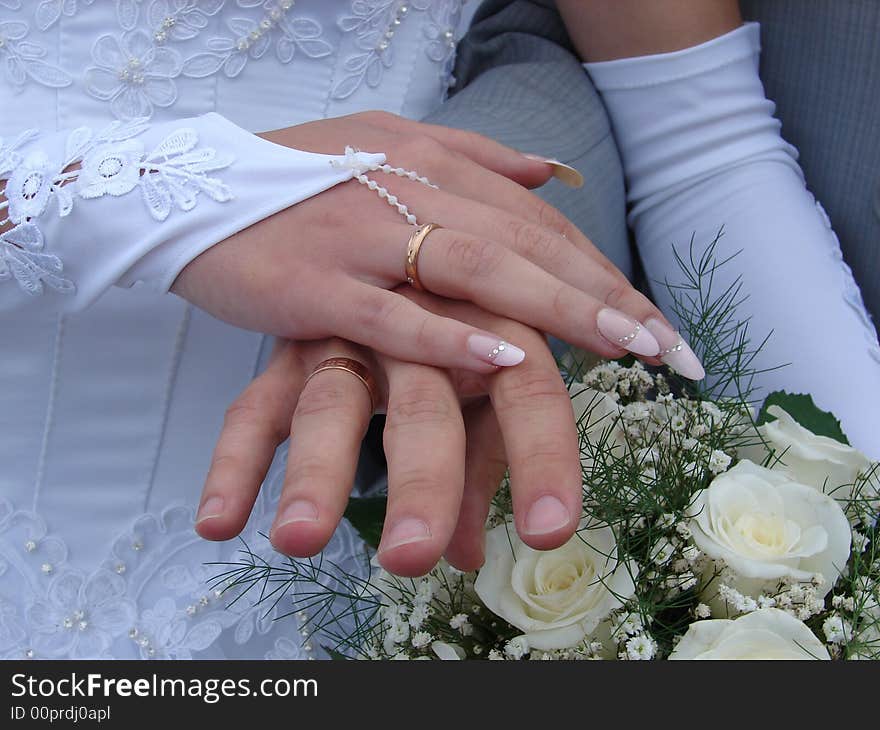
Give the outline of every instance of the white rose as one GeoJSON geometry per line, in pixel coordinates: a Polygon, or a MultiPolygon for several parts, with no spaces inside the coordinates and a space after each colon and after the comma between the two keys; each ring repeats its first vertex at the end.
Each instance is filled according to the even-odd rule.
{"type": "Polygon", "coordinates": [[[691,529],[694,543],[710,558],[723,560],[741,580],[732,587],[753,597],[782,578],[789,576],[801,581],[809,581],[817,572],[825,578],[824,588],[818,588],[821,598],[832,588],[849,557],[851,540],[850,524],[836,500],[810,487],[793,481],[787,473],[764,468],[747,461],[740,461],[736,466],[715,478],[708,487],[700,492],[689,509],[691,529]]]}
{"type": "Polygon", "coordinates": [[[581,528],[565,545],[550,551],[534,550],[521,541],[511,525],[501,525],[489,531],[486,538],[486,560],[476,579],[475,591],[488,609],[522,631],[529,647],[543,651],[573,647],[591,634],[610,612],[634,595],[635,589],[632,576],[637,572],[635,566],[618,562],[616,540],[609,526],[586,526],[583,522],[581,528]]]}
{"type": "MultiPolygon", "coordinates": [[[[767,412],[777,419],[757,428],[774,454],[774,469],[789,471],[797,482],[813,487],[840,499],[850,497],[851,489],[841,490],[840,487],[849,487],[855,483],[861,474],[867,474],[874,465],[867,457],[856,449],[825,436],[816,435],[801,425],[780,406],[771,406],[767,412]]],[[[742,456],[756,462],[762,462],[767,454],[766,448],[762,443],[739,450],[742,456]]]]}
{"type": "Polygon", "coordinates": [[[670,655],[669,660],[807,660],[812,659],[831,660],[828,652],[822,643],[804,623],[785,612],[774,608],[764,608],[732,620],[702,620],[691,624],[687,632],[670,655]]]}

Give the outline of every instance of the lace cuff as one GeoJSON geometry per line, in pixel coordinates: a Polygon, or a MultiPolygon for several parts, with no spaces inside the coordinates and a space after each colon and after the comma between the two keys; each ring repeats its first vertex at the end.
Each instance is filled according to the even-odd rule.
{"type": "Polygon", "coordinates": [[[243,130],[214,112],[200,117],[152,125],[144,120],[112,124],[98,131],[86,128],[44,135],[29,130],[10,140],[0,140],[0,181],[5,181],[5,200],[0,207],[0,310],[37,302],[57,310],[74,311],[86,307],[112,285],[130,286],[139,281],[166,292],[182,269],[200,253],[237,232],[277,212],[386,162],[384,156],[350,151],[338,156],[305,152],[277,145],[243,130]]]}

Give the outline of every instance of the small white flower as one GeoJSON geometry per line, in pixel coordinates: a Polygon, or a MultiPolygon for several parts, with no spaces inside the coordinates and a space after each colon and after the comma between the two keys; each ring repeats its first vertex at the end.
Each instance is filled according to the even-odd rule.
{"type": "Polygon", "coordinates": [[[711,617],[711,610],[709,606],[703,603],[698,603],[695,609],[695,615],[697,618],[704,619],[711,617]]]}
{"type": "Polygon", "coordinates": [[[491,649],[488,654],[488,659],[495,661],[503,661],[504,657],[501,652],[496,649],[491,649]]]}
{"type": "Polygon", "coordinates": [[[643,634],[631,637],[626,643],[626,657],[630,660],[648,660],[653,659],[656,653],[656,644],[648,635],[643,634]]]}
{"type": "Polygon", "coordinates": [[[449,623],[451,628],[459,631],[463,637],[473,634],[473,628],[469,621],[467,614],[459,613],[452,617],[449,623]]]}
{"type": "Polygon", "coordinates": [[[415,605],[409,617],[408,622],[413,629],[419,629],[421,626],[428,617],[429,613],[428,607],[426,605],[421,604],[415,605]]]}
{"type": "Polygon", "coordinates": [[[510,658],[516,660],[522,659],[526,655],[528,654],[530,649],[528,639],[524,636],[519,636],[507,642],[504,648],[504,653],[510,658]]]}
{"type": "Polygon", "coordinates": [[[731,457],[724,452],[716,449],[712,451],[709,461],[709,469],[715,475],[727,470],[731,462],[731,457]]]}
{"type": "Polygon", "coordinates": [[[433,637],[428,632],[418,631],[412,638],[411,643],[413,647],[418,649],[426,647],[433,641],[433,637]]]}
{"type": "Polygon", "coordinates": [[[839,615],[833,615],[826,619],[822,626],[826,639],[830,643],[845,643],[851,635],[851,626],[839,615]]]}

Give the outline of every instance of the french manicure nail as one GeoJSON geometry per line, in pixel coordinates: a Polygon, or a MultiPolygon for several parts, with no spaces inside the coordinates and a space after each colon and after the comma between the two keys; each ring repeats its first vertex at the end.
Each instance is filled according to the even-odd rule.
{"type": "Polygon", "coordinates": [[[205,520],[219,517],[223,514],[224,500],[220,495],[211,497],[202,504],[198,511],[195,524],[198,524],[205,520]]]}
{"type": "Polygon", "coordinates": [[[600,334],[612,343],[635,354],[645,356],[655,356],[659,353],[661,348],[652,333],[638,322],[617,310],[606,307],[597,314],[597,324],[600,334]]]}
{"type": "Polygon", "coordinates": [[[705,371],[700,361],[692,350],[679,334],[669,326],[657,318],[653,318],[646,321],[645,326],[656,337],[661,349],[658,356],[661,361],[676,372],[691,380],[702,380],[705,376],[705,371]]]}
{"type": "Polygon", "coordinates": [[[380,552],[385,552],[406,545],[424,541],[431,537],[431,532],[429,527],[424,521],[414,518],[404,518],[392,526],[383,536],[381,541],[380,552]]]}
{"type": "Polygon", "coordinates": [[[551,495],[545,495],[536,500],[528,512],[524,526],[527,535],[542,535],[554,532],[568,525],[571,520],[570,512],[559,499],[551,495]]]}
{"type": "Polygon", "coordinates": [[[290,503],[283,511],[274,529],[277,529],[288,524],[304,522],[314,522],[318,521],[318,512],[317,508],[312,502],[301,499],[297,499],[290,503]]]}
{"type": "Polygon", "coordinates": [[[468,340],[468,348],[471,354],[483,361],[492,365],[507,367],[518,365],[525,359],[525,352],[516,346],[492,336],[482,335],[471,335],[468,340]]]}
{"type": "Polygon", "coordinates": [[[583,175],[573,167],[553,158],[547,158],[543,156],[534,154],[523,154],[528,159],[544,163],[551,166],[553,170],[553,176],[570,187],[575,188],[583,187],[584,181],[583,175]]]}

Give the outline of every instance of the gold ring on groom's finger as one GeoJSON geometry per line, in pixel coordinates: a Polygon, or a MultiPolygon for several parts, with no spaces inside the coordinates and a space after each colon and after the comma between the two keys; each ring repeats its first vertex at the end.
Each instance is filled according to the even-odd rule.
{"type": "Polygon", "coordinates": [[[418,259],[420,250],[426,238],[432,231],[441,227],[433,222],[419,226],[413,233],[408,242],[406,253],[405,270],[407,282],[417,290],[425,290],[418,275],[418,259]]]}
{"type": "Polygon", "coordinates": [[[375,379],[368,368],[359,361],[345,357],[333,357],[324,360],[318,364],[307,378],[302,389],[318,373],[329,370],[341,370],[352,374],[363,384],[367,391],[371,404],[371,414],[375,412],[379,399],[379,390],[375,379]]]}

